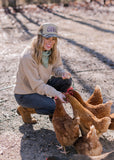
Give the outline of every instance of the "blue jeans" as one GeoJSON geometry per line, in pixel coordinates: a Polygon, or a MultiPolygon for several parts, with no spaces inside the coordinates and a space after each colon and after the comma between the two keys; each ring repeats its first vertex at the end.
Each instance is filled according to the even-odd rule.
{"type": "MultiPolygon", "coordinates": [[[[29,108],[34,108],[35,110],[38,114],[51,115],[53,114],[56,106],[55,101],[54,102],[53,98],[48,97],[44,95],[41,95],[37,93],[32,93],[34,94],[28,94],[24,95],[16,94],[14,95],[16,100],[18,104],[24,107],[29,108]]],[[[61,92],[66,92],[69,87],[70,87],[72,83],[72,79],[71,78],[69,79],[65,79],[52,77],[47,83],[48,85],[52,86],[57,90],[61,92]]]]}

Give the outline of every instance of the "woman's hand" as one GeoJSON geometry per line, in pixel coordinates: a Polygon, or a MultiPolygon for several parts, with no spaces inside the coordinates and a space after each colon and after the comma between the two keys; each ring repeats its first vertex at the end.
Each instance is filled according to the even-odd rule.
{"type": "Polygon", "coordinates": [[[64,94],[60,93],[58,96],[58,98],[62,101],[60,102],[65,103],[65,100],[64,99],[66,98],[64,94]]]}
{"type": "Polygon", "coordinates": [[[65,72],[64,74],[63,72],[62,79],[70,79],[71,77],[71,73],[67,72],[65,72]]]}

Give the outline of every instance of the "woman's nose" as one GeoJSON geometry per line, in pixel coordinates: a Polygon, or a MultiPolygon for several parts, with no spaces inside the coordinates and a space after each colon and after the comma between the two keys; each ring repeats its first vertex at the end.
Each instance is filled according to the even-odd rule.
{"type": "Polygon", "coordinates": [[[50,43],[52,43],[52,40],[47,41],[50,43]]]}

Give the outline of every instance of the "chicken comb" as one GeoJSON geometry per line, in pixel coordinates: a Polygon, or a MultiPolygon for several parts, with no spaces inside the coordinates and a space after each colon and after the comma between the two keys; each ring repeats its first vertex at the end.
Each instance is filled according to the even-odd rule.
{"type": "Polygon", "coordinates": [[[73,92],[72,94],[73,87],[69,87],[66,92],[67,93],[71,94],[72,96],[73,92]]]}
{"type": "MultiPolygon", "coordinates": [[[[68,94],[73,95],[73,91],[72,93],[73,87],[69,87],[66,92],[65,95],[68,94]]],[[[68,99],[66,97],[66,102],[68,102],[68,99]]]]}
{"type": "Polygon", "coordinates": [[[57,97],[57,96],[55,96],[54,98],[56,101],[57,97]]]}

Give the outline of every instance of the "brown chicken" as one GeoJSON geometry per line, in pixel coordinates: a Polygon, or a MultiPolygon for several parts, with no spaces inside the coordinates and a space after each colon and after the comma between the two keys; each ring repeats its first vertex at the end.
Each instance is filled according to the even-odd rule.
{"type": "Polygon", "coordinates": [[[81,96],[77,91],[73,90],[71,92],[74,97],[86,108],[94,114],[97,118],[110,117],[110,116],[112,101],[109,101],[103,104],[102,103],[103,99],[102,101],[102,97],[99,86],[96,86],[94,92],[91,96],[88,101],[84,101],[81,96]]]}
{"type": "Polygon", "coordinates": [[[56,108],[53,115],[52,121],[56,135],[56,137],[58,141],[64,149],[64,152],[62,153],[66,153],[65,146],[69,146],[73,145],[73,144],[79,136],[79,125],[80,121],[79,117],[74,118],[74,119],[69,116],[66,112],[62,103],[59,99],[56,99],[56,108]]]}
{"type": "Polygon", "coordinates": [[[102,104],[103,102],[102,94],[101,93],[101,89],[99,85],[96,85],[93,93],[87,101],[87,103],[94,105],[102,104]]]}
{"type": "Polygon", "coordinates": [[[91,125],[94,125],[95,126],[97,135],[99,136],[103,133],[106,132],[111,122],[111,119],[108,117],[104,117],[100,119],[97,118],[94,114],[84,107],[83,106],[76,98],[69,94],[66,94],[66,97],[67,99],[70,103],[73,109],[73,113],[75,118],[78,114],[80,118],[80,128],[82,132],[82,135],[87,135],[87,134],[89,131],[91,125]]]}
{"type": "Polygon", "coordinates": [[[109,127],[110,130],[114,130],[114,114],[113,112],[110,116],[111,119],[111,123],[109,127]]]}
{"type": "Polygon", "coordinates": [[[96,133],[96,130],[94,125],[93,124],[90,128],[90,130],[86,136],[79,137],[79,139],[75,142],[74,147],[78,153],[78,154],[82,154],[90,156],[97,156],[101,154],[103,149],[102,150],[102,146],[96,133]]]}

